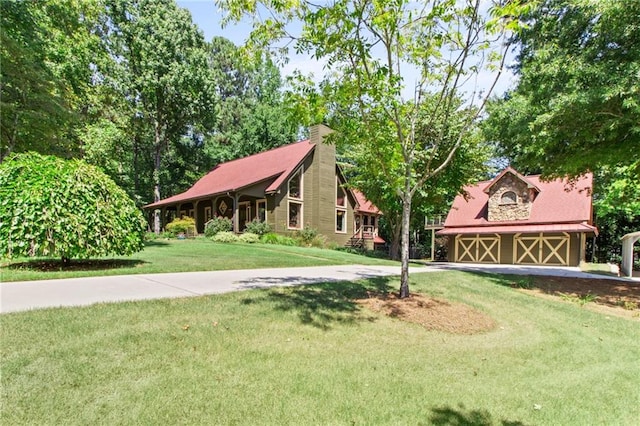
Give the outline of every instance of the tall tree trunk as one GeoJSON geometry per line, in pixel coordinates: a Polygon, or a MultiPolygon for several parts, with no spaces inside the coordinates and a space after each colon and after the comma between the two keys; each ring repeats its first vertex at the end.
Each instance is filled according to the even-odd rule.
{"type": "Polygon", "coordinates": [[[402,228],[401,225],[402,221],[400,216],[393,222],[389,220],[389,225],[391,229],[391,242],[390,251],[389,255],[392,260],[400,260],[401,256],[400,255],[401,233],[402,228]]]}
{"type": "MultiPolygon", "coordinates": [[[[162,153],[162,142],[159,122],[157,120],[154,122],[155,138],[154,163],[153,179],[154,185],[154,202],[160,201],[160,176],[162,153]]],[[[160,229],[160,210],[156,209],[154,212],[154,232],[159,235],[160,229]]]]}
{"type": "Polygon", "coordinates": [[[402,298],[406,298],[410,296],[409,289],[409,243],[410,225],[411,203],[411,198],[409,194],[406,194],[402,204],[402,215],[401,238],[401,281],[399,297],[402,298]]]}

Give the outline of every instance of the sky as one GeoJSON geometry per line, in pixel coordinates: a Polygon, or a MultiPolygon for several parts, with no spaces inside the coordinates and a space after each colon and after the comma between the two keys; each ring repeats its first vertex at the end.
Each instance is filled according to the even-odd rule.
{"type": "MultiPolygon", "coordinates": [[[[234,25],[230,25],[223,29],[221,24],[222,16],[213,0],[178,0],[177,4],[181,7],[188,9],[191,13],[194,23],[203,31],[205,39],[209,41],[215,36],[222,36],[241,46],[248,37],[251,30],[251,25],[247,23],[242,23],[234,25]]],[[[288,63],[280,69],[283,76],[291,75],[294,70],[298,70],[304,75],[313,74],[317,82],[321,79],[323,66],[321,62],[316,61],[305,55],[296,55],[288,59],[288,63]]],[[[515,83],[516,79],[511,72],[505,69],[493,93],[499,96],[515,83]]],[[[409,87],[404,95],[405,99],[413,98],[411,83],[417,80],[417,76],[407,75],[405,79],[409,87]]],[[[488,73],[484,76],[480,74],[479,81],[480,86],[485,80],[487,88],[493,78],[488,73]]]]}

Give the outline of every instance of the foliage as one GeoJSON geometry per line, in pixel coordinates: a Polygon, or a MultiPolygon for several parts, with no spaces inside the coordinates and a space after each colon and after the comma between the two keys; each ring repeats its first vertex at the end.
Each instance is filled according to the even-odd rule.
{"type": "Polygon", "coordinates": [[[43,156],[35,153],[11,154],[0,166],[0,253],[1,257],[32,256],[59,257],[65,259],[94,257],[112,255],[128,255],[142,250],[145,228],[144,218],[129,197],[104,173],[80,160],[64,160],[51,156],[43,156]]]}
{"type": "Polygon", "coordinates": [[[261,236],[270,232],[271,232],[271,227],[267,222],[256,220],[254,220],[246,224],[245,232],[251,233],[256,235],[261,236]]]}
{"type": "Polygon", "coordinates": [[[206,237],[212,237],[220,232],[231,231],[233,228],[233,222],[228,218],[215,216],[205,224],[205,230],[204,232],[206,237]]]}
{"type": "Polygon", "coordinates": [[[304,228],[299,230],[294,233],[294,238],[300,241],[300,244],[310,246],[313,240],[318,236],[318,232],[316,229],[305,226],[304,228]]]}
{"type": "MultiPolygon", "coordinates": [[[[179,8],[173,0],[106,0],[107,12],[110,22],[107,41],[110,50],[117,59],[105,75],[109,83],[128,103],[129,119],[136,143],[143,144],[143,140],[152,140],[148,145],[153,163],[153,201],[161,199],[161,175],[163,171],[163,156],[175,148],[183,136],[209,130],[213,124],[215,109],[214,81],[207,62],[207,52],[202,34],[193,23],[187,10],[179,8]]],[[[154,230],[158,231],[159,222],[157,217],[154,230]]]]}
{"type": "Polygon", "coordinates": [[[248,232],[245,232],[239,236],[239,241],[245,243],[249,243],[251,244],[260,242],[260,236],[256,234],[248,232]]]}
{"type": "Polygon", "coordinates": [[[326,248],[327,246],[327,240],[326,236],[322,235],[317,235],[310,241],[309,245],[312,247],[321,248],[326,248]]]}
{"type": "Polygon", "coordinates": [[[217,84],[216,91],[219,104],[216,131],[205,142],[205,149],[213,164],[247,156],[295,141],[297,124],[286,110],[281,89],[282,82],[279,70],[267,53],[261,52],[251,56],[242,55],[241,50],[230,41],[222,37],[214,37],[209,44],[209,61],[217,84]]]}
{"type": "MultiPolygon", "coordinates": [[[[240,20],[247,15],[254,20],[250,42],[261,47],[270,46],[279,41],[291,41],[297,52],[305,52],[324,62],[328,75],[318,93],[308,79],[298,80],[300,90],[292,97],[305,117],[336,117],[334,142],[358,145],[375,162],[371,167],[386,179],[381,182],[381,191],[402,207],[401,221],[402,263],[400,297],[409,297],[408,274],[410,216],[414,197],[428,181],[446,169],[482,112],[492,86],[483,94],[477,85],[477,76],[482,69],[497,78],[505,59],[506,45],[499,45],[510,30],[518,27],[513,18],[519,14],[519,2],[492,2],[490,13],[480,9],[480,0],[461,2],[438,0],[421,5],[405,0],[356,1],[341,0],[319,5],[311,1],[279,2],[252,0],[218,0],[218,4],[228,12],[228,20],[240,20]],[[404,80],[404,69],[418,71],[414,87],[404,80]],[[300,35],[289,36],[289,24],[295,21],[303,23],[300,35]],[[261,21],[262,9],[267,9],[271,18],[261,21]],[[410,90],[411,102],[404,92],[410,90]]],[[[358,167],[366,166],[366,162],[358,160],[358,167]]]]}
{"type": "Polygon", "coordinates": [[[518,86],[489,108],[488,136],[499,142],[505,155],[528,167],[540,168],[545,175],[560,176],[567,174],[575,177],[588,170],[597,171],[602,167],[625,166],[633,165],[637,177],[640,168],[637,156],[630,155],[640,144],[640,81],[637,76],[640,63],[640,3],[636,0],[626,2],[587,0],[576,2],[568,2],[561,0],[543,0],[524,18],[529,25],[519,33],[517,39],[520,49],[515,70],[519,76],[518,86]]]}
{"type": "Polygon", "coordinates": [[[271,233],[264,234],[261,238],[261,242],[267,244],[272,244],[288,246],[297,246],[298,242],[293,238],[271,232],[271,233]]]}
{"type": "Polygon", "coordinates": [[[211,238],[213,242],[224,243],[231,243],[238,242],[239,240],[238,236],[234,233],[229,231],[221,231],[216,234],[211,238]]]}
{"type": "Polygon", "coordinates": [[[174,237],[180,234],[184,234],[186,236],[192,236],[196,234],[195,218],[187,217],[181,218],[176,218],[171,222],[166,225],[166,231],[172,234],[174,237]]]}
{"type": "Polygon", "coordinates": [[[11,152],[37,151],[44,154],[55,154],[61,156],[77,155],[79,151],[78,141],[74,133],[82,119],[82,111],[86,106],[92,75],[90,64],[98,62],[105,52],[100,47],[95,28],[98,23],[99,6],[97,0],[61,0],[53,2],[17,1],[0,1],[0,36],[1,88],[0,163],[11,152]]]}

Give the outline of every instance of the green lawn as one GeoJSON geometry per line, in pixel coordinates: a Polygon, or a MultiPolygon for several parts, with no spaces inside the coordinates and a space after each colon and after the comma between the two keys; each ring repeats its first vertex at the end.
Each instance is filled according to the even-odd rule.
{"type": "Polygon", "coordinates": [[[53,266],[40,259],[33,260],[21,259],[0,262],[0,279],[6,282],[15,281],[111,275],[218,270],[334,265],[347,264],[399,264],[395,262],[352,254],[341,251],[265,244],[244,244],[240,243],[228,244],[216,243],[206,239],[192,240],[159,240],[147,243],[146,248],[140,253],[130,256],[96,260],[88,264],[72,265],[70,270],[62,270],[57,260],[53,266]]]}
{"type": "Polygon", "coordinates": [[[242,292],[207,297],[100,305],[83,308],[64,308],[0,315],[2,344],[2,424],[61,424],[308,425],[636,425],[640,414],[640,322],[599,314],[572,303],[537,298],[508,287],[508,278],[449,271],[412,275],[412,290],[472,306],[491,316],[498,323],[494,330],[478,335],[456,335],[432,331],[369,311],[352,302],[368,289],[399,288],[396,278],[242,292]]]}

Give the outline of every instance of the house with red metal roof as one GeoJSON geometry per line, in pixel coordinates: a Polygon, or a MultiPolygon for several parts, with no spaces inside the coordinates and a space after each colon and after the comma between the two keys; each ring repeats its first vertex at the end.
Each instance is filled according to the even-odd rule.
{"type": "Polygon", "coordinates": [[[380,211],[360,193],[347,187],[345,178],[336,163],[335,146],[322,141],[332,130],[322,124],[310,128],[310,138],[250,156],[220,164],[184,192],[145,206],[150,213],[159,210],[162,228],[175,218],[188,216],[195,219],[197,232],[204,232],[205,224],[215,216],[231,218],[235,233],[242,233],[247,223],[256,220],[267,222],[275,233],[288,234],[307,227],[315,229],[330,241],[343,245],[349,243],[353,245],[373,247],[374,243],[384,243],[378,235],[378,220],[381,215],[380,211]]]}
{"type": "Polygon", "coordinates": [[[448,248],[448,260],[458,262],[549,265],[578,265],[585,256],[586,237],[597,235],[597,228],[593,225],[592,198],[593,179],[591,174],[584,175],[576,181],[570,182],[566,179],[543,180],[537,175],[524,176],[509,166],[493,179],[465,187],[462,194],[456,197],[442,229],[435,234],[449,237],[448,248]]]}

